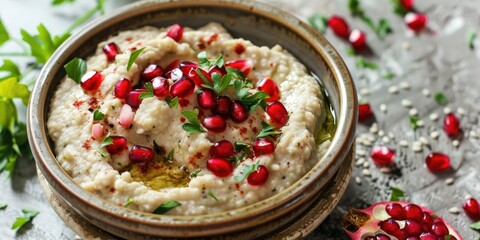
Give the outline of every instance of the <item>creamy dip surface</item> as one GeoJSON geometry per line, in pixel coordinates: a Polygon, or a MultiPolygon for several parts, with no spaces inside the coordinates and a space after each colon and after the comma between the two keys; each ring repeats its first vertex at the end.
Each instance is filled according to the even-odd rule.
{"type": "MultiPolygon", "coordinates": [[[[323,155],[330,142],[318,143],[318,129],[322,128],[327,114],[321,88],[318,83],[308,72],[306,67],[280,46],[269,47],[256,46],[247,40],[234,38],[219,24],[211,23],[196,30],[186,28],[178,42],[166,36],[168,28],[145,27],[135,30],[122,32],[99,44],[95,54],[87,59],[87,70],[99,72],[103,79],[97,91],[87,91],[78,83],[67,77],[61,82],[52,99],[48,120],[48,132],[55,145],[55,152],[59,163],[75,182],[88,191],[120,206],[152,213],[163,204],[173,201],[179,204],[165,213],[175,215],[193,215],[213,213],[237,208],[258,202],[286,189],[303,176],[323,155]],[[239,123],[225,117],[226,129],[220,132],[208,131],[200,133],[190,133],[181,126],[189,122],[181,112],[198,108],[196,92],[180,98],[177,106],[169,106],[166,100],[155,96],[144,98],[137,110],[133,108],[133,122],[127,128],[118,122],[126,101],[114,95],[116,84],[123,78],[130,80],[132,86],[141,86],[140,74],[151,64],[156,64],[165,70],[169,64],[177,60],[199,62],[197,56],[202,50],[206,52],[207,59],[214,60],[222,54],[224,61],[247,60],[253,64],[247,77],[253,84],[249,94],[258,92],[257,83],[266,78],[272,79],[280,89],[279,100],[288,111],[288,122],[283,126],[274,126],[271,118],[260,105],[250,112],[247,119],[239,123]],[[211,147],[221,140],[245,143],[250,151],[237,152],[227,159],[234,171],[222,177],[206,168],[207,162],[211,157],[211,147]],[[251,146],[262,129],[262,120],[281,134],[267,136],[275,145],[275,152],[268,154],[246,154],[253,151],[251,146]],[[268,178],[264,183],[253,185],[245,178],[240,178],[254,164],[267,168],[268,178]],[[108,154],[103,145],[105,138],[122,135],[127,140],[129,148],[114,154],[108,154]],[[155,149],[155,157],[147,162],[132,161],[130,155],[134,145],[155,149]],[[105,45],[114,42],[119,51],[114,61],[109,61],[102,49],[105,45]],[[127,67],[132,51],[144,48],[128,71],[127,67]],[[102,126],[102,137],[92,135],[92,126],[102,126]],[[94,112],[105,114],[103,118],[94,120],[94,112]]],[[[239,99],[231,85],[218,95],[228,96],[232,100],[239,99]]],[[[199,122],[213,110],[200,109],[199,122]]],[[[178,79],[171,74],[168,80],[170,86],[178,79]]]]}

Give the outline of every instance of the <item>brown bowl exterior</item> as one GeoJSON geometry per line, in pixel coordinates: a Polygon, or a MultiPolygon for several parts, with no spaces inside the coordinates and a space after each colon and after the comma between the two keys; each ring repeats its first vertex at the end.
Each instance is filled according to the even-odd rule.
{"type": "Polygon", "coordinates": [[[357,102],[354,84],[344,63],[333,47],[313,28],[288,13],[269,5],[247,0],[182,0],[178,1],[143,1],[135,3],[121,9],[115,13],[97,20],[85,27],[65,42],[52,56],[43,69],[31,95],[27,120],[29,139],[38,167],[56,193],[87,219],[104,230],[126,238],[147,239],[154,237],[204,237],[229,234],[258,226],[273,221],[278,222],[278,226],[282,226],[306,209],[337,171],[350,150],[354,139],[357,116],[357,102]],[[91,55],[99,42],[120,31],[148,25],[157,26],[168,26],[175,23],[194,28],[202,26],[211,21],[221,22],[233,36],[251,40],[254,44],[270,46],[280,44],[307,66],[309,70],[320,78],[327,91],[337,119],[337,129],[331,145],[327,152],[309,172],[292,186],[272,197],[249,206],[220,213],[196,216],[181,216],[157,215],[130,210],[107,202],[84,190],[67,175],[58,163],[53,152],[53,144],[47,134],[46,121],[51,97],[65,73],[63,65],[74,57],[86,57],[91,55]],[[296,211],[295,216],[284,218],[285,214],[296,211]]]}

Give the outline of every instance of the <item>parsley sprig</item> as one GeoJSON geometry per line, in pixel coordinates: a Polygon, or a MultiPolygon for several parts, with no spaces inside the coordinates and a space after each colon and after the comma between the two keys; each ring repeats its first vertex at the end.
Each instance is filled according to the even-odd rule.
{"type": "Polygon", "coordinates": [[[181,206],[181,203],[177,201],[173,200],[171,201],[169,201],[162,204],[156,209],[152,212],[155,214],[163,214],[167,212],[176,207],[181,206]]]}
{"type": "Polygon", "coordinates": [[[240,173],[240,175],[236,175],[234,178],[235,181],[240,182],[244,181],[252,172],[256,171],[259,165],[259,163],[258,161],[251,165],[247,164],[244,164],[242,169],[240,173]]]}
{"type": "Polygon", "coordinates": [[[256,137],[259,138],[270,136],[278,135],[282,133],[281,132],[274,129],[274,127],[265,122],[262,121],[261,126],[262,124],[262,130],[258,133],[256,137]]]}
{"type": "Polygon", "coordinates": [[[105,157],[109,155],[107,154],[109,153],[105,152],[103,148],[113,143],[113,138],[109,135],[108,135],[102,140],[101,144],[97,150],[98,153],[103,157],[105,157]]]}
{"type": "Polygon", "coordinates": [[[132,52],[130,55],[127,65],[127,71],[130,71],[130,67],[131,68],[133,64],[141,53],[142,53],[145,48],[145,47],[138,49],[132,52]]]}
{"type": "Polygon", "coordinates": [[[23,226],[27,223],[33,220],[33,218],[37,216],[40,212],[36,210],[32,209],[22,209],[23,215],[24,216],[17,217],[15,221],[12,225],[12,230],[15,230],[20,228],[23,226]]]}
{"type": "Polygon", "coordinates": [[[391,190],[391,194],[390,201],[399,201],[400,199],[401,198],[405,196],[405,195],[404,191],[400,189],[395,187],[391,187],[390,190],[391,190]]]}
{"type": "Polygon", "coordinates": [[[182,115],[186,117],[189,122],[190,123],[184,123],[182,126],[182,128],[186,131],[190,133],[202,133],[207,131],[201,126],[201,125],[198,119],[198,116],[199,112],[198,108],[196,108],[192,111],[187,111],[189,110],[182,111],[182,115]]]}
{"type": "Polygon", "coordinates": [[[270,97],[269,96],[268,94],[262,91],[259,91],[253,94],[250,93],[249,89],[246,85],[246,81],[236,80],[234,82],[234,86],[235,92],[239,100],[241,101],[244,106],[248,108],[250,112],[254,111],[257,106],[259,105],[263,107],[266,107],[266,103],[265,99],[270,97]]]}
{"type": "Polygon", "coordinates": [[[218,68],[222,68],[224,65],[224,60],[222,55],[220,54],[217,58],[216,60],[210,61],[207,57],[207,55],[205,51],[201,51],[197,56],[197,57],[199,60],[199,67],[207,71],[209,71],[211,67],[217,66],[218,68]]]}

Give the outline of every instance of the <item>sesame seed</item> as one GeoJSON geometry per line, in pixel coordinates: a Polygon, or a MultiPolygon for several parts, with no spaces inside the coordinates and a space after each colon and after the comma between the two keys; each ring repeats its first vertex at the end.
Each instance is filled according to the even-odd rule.
{"type": "Polygon", "coordinates": [[[460,115],[465,115],[467,112],[464,108],[460,107],[458,108],[457,109],[457,113],[460,115]]]}
{"type": "Polygon", "coordinates": [[[390,138],[388,136],[384,136],[382,139],[383,142],[385,143],[389,143],[390,142],[390,138]]]}
{"type": "Polygon", "coordinates": [[[454,178],[447,178],[446,180],[445,178],[445,183],[448,185],[452,185],[454,182],[454,178]]]}
{"type": "Polygon", "coordinates": [[[388,110],[386,105],[385,104],[381,104],[380,107],[380,111],[384,113],[386,113],[388,110]]]}
{"type": "Polygon", "coordinates": [[[457,207],[453,207],[449,209],[449,212],[453,214],[459,214],[460,212],[460,211],[457,207]]]}
{"type": "Polygon", "coordinates": [[[410,49],[410,45],[409,42],[405,42],[407,41],[401,43],[403,44],[401,45],[405,50],[409,50],[410,49]]]}
{"type": "Polygon", "coordinates": [[[390,87],[389,86],[388,91],[389,93],[394,94],[398,93],[399,91],[398,87],[395,85],[394,85],[390,87]]]}
{"type": "Polygon", "coordinates": [[[378,131],[378,127],[376,125],[372,125],[369,130],[371,133],[377,133],[378,131]]]}
{"type": "Polygon", "coordinates": [[[424,125],[424,124],[423,120],[418,120],[417,123],[417,127],[423,127],[424,125]]]}
{"type": "Polygon", "coordinates": [[[470,132],[469,133],[471,138],[473,138],[478,139],[479,137],[476,131],[474,130],[470,130],[470,132]]]}
{"type": "Polygon", "coordinates": [[[358,166],[364,165],[362,164],[365,162],[365,158],[360,158],[356,161],[355,165],[358,166]]]}
{"type": "Polygon", "coordinates": [[[400,140],[402,141],[399,141],[399,145],[403,147],[408,147],[408,141],[404,140],[400,140]]]}
{"type": "MultiPolygon", "coordinates": [[[[418,110],[415,108],[413,108],[409,110],[409,115],[412,116],[417,116],[418,114],[418,110]]],[[[417,121],[417,125],[418,127],[418,123],[417,121]]]]}
{"type": "Polygon", "coordinates": [[[423,144],[424,145],[429,145],[429,141],[425,137],[421,136],[420,138],[419,136],[419,142],[423,144]]]}
{"type": "Polygon", "coordinates": [[[412,107],[412,103],[411,101],[407,99],[403,99],[401,102],[401,105],[408,108],[412,107]]]}
{"type": "Polygon", "coordinates": [[[433,121],[434,121],[438,120],[439,116],[438,113],[432,113],[431,115],[430,113],[429,119],[433,121]]]}
{"type": "Polygon", "coordinates": [[[423,89],[422,92],[423,95],[427,97],[429,97],[431,94],[429,89],[423,89]]]}
{"type": "Polygon", "coordinates": [[[410,84],[407,82],[401,82],[399,85],[401,89],[406,90],[408,90],[410,88],[410,84]]]}
{"type": "Polygon", "coordinates": [[[363,144],[365,146],[369,147],[373,145],[372,141],[368,140],[369,139],[365,139],[360,143],[363,144]]]}
{"type": "Polygon", "coordinates": [[[378,133],[379,138],[380,137],[384,136],[384,134],[385,134],[383,130],[380,130],[378,133]]]}
{"type": "Polygon", "coordinates": [[[394,140],[395,138],[395,136],[393,132],[389,132],[388,135],[390,139],[394,140]]]}
{"type": "Polygon", "coordinates": [[[370,166],[369,162],[365,161],[363,164],[363,168],[368,168],[370,166]]]}
{"type": "Polygon", "coordinates": [[[369,177],[371,176],[371,172],[367,169],[363,169],[362,171],[362,175],[369,177]]]}
{"type": "Polygon", "coordinates": [[[438,131],[434,131],[430,133],[430,137],[433,139],[437,139],[439,136],[440,135],[438,131]]]}
{"type": "Polygon", "coordinates": [[[452,144],[454,147],[458,147],[460,144],[461,143],[457,140],[453,140],[452,143],[452,144]]]}
{"type": "Polygon", "coordinates": [[[356,154],[359,156],[363,157],[366,156],[366,151],[361,149],[357,149],[359,150],[356,150],[356,154]]]}
{"type": "Polygon", "coordinates": [[[448,114],[452,112],[451,108],[447,107],[446,106],[443,110],[444,114],[448,114]]]}
{"type": "Polygon", "coordinates": [[[356,178],[355,176],[355,182],[359,185],[361,185],[362,181],[362,179],[361,178],[357,176],[356,178]]]}
{"type": "Polygon", "coordinates": [[[368,89],[364,88],[360,90],[360,94],[363,96],[368,96],[370,93],[368,89]]]}

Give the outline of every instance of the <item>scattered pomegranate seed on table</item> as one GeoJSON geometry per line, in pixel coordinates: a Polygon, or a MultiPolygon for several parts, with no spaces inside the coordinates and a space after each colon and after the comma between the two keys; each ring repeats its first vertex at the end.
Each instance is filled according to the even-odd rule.
{"type": "Polygon", "coordinates": [[[328,25],[336,35],[342,38],[347,39],[348,39],[350,32],[349,26],[348,25],[344,18],[334,15],[330,17],[328,21],[328,25]]]}
{"type": "Polygon", "coordinates": [[[416,13],[410,12],[405,15],[404,20],[407,25],[412,31],[417,32],[418,32],[424,29],[426,25],[427,20],[427,16],[423,14],[419,13],[416,13]]]}

